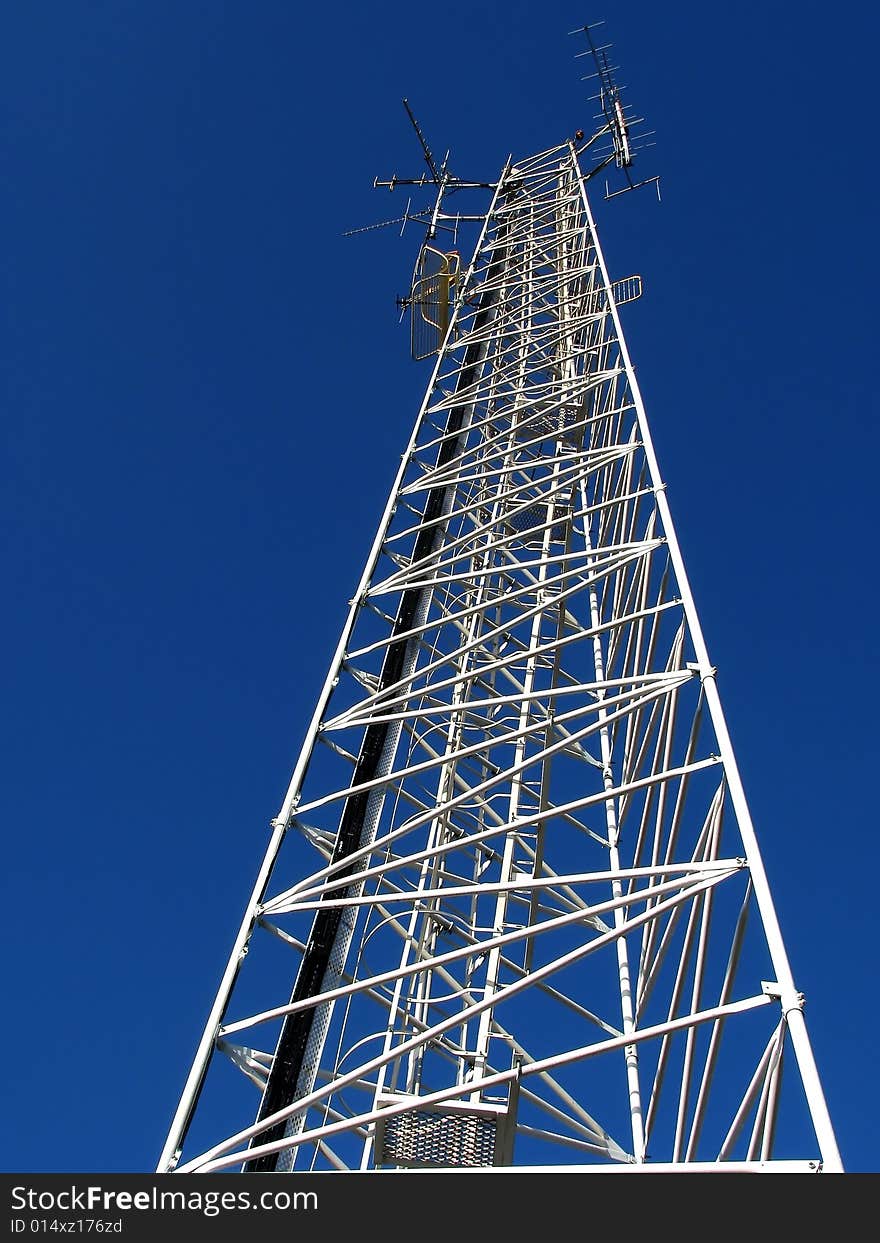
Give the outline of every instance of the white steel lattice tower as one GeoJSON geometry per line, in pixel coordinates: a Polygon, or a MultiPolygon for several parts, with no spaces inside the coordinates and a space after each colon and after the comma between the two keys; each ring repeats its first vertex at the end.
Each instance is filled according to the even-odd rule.
{"type": "Polygon", "coordinates": [[[252,894],[159,1166],[159,1170],[355,1170],[481,1166],[815,1170],[842,1168],[783,943],[618,314],[585,188],[581,148],[569,143],[503,168],[471,260],[460,276],[437,360],[252,894]]]}

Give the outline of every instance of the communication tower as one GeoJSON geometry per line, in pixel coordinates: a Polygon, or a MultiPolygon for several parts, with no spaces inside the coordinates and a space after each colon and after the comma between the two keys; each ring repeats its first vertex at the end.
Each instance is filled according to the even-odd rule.
{"type": "Polygon", "coordinates": [[[638,276],[612,281],[598,239],[589,197],[607,172],[630,187],[639,122],[624,105],[606,54],[584,29],[599,91],[598,127],[536,154],[508,159],[493,182],[464,182],[435,159],[407,102],[428,171],[375,184],[428,189],[434,205],[402,216],[427,229],[403,310],[411,316],[412,354],[435,361],[265,854],[158,1167],[160,1171],[450,1170],[473,1167],[815,1171],[842,1167],[788,960],[618,311],[642,290],[638,276]],[[480,210],[452,211],[463,189],[484,193],[480,210]],[[463,261],[461,242],[469,229],[477,236],[463,261]]]}

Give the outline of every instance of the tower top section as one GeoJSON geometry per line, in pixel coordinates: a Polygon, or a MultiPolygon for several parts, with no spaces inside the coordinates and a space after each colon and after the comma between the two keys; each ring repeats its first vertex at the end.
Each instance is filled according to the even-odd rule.
{"type": "MultiPolygon", "coordinates": [[[[440,350],[458,298],[462,297],[463,283],[458,250],[461,225],[483,225],[486,210],[471,212],[457,210],[449,201],[456,192],[467,189],[497,192],[500,181],[465,180],[451,171],[449,149],[439,162],[407,98],[402,103],[420,146],[425,167],[417,176],[374,177],[373,188],[433,190],[434,200],[430,206],[414,208],[411,192],[402,215],[348,231],[347,236],[399,224],[401,235],[409,222],[424,226],[425,233],[406,294],[396,297],[401,318],[410,311],[412,357],[417,360],[430,357],[440,350]]],[[[606,176],[605,199],[650,184],[660,184],[657,175],[635,182],[631,170],[637,153],[651,145],[651,133],[640,128],[645,121],[623,100],[623,90],[616,78],[617,67],[608,59],[612,44],[597,42],[592,33],[605,22],[600,21],[569,32],[586,38],[587,45],[575,58],[590,57],[594,68],[581,79],[598,83],[598,92],[589,98],[599,103],[591,133],[579,127],[564,140],[576,157],[583,182],[590,181],[601,173],[618,173],[618,185],[613,190],[606,176]]],[[[641,291],[640,279],[630,278],[641,291]]]]}
{"type": "MultiPolygon", "coordinates": [[[[576,53],[576,57],[591,57],[594,69],[581,80],[598,82],[599,90],[588,99],[599,104],[591,134],[579,126],[570,137],[576,146],[578,155],[592,157],[594,162],[582,164],[586,181],[613,167],[623,174],[625,185],[613,190],[606,179],[606,199],[650,183],[659,186],[659,176],[655,175],[640,181],[634,181],[631,171],[637,153],[652,145],[653,131],[640,130],[645,121],[623,100],[623,89],[614,77],[618,69],[609,60],[610,43],[596,43],[592,33],[605,23],[599,20],[568,33],[586,37],[588,48],[576,53]]],[[[444,196],[461,189],[495,190],[498,182],[463,179],[451,171],[449,149],[439,164],[407,97],[402,102],[419,143],[426,168],[416,176],[374,177],[373,186],[391,191],[403,186],[415,190],[434,188],[435,200],[431,207],[413,209],[410,195],[403,215],[346,231],[348,236],[396,225],[401,225],[401,234],[409,222],[425,224],[425,242],[434,242],[440,230],[453,234],[453,246],[457,241],[457,226],[464,221],[481,221],[484,214],[471,215],[444,211],[444,196]]]]}

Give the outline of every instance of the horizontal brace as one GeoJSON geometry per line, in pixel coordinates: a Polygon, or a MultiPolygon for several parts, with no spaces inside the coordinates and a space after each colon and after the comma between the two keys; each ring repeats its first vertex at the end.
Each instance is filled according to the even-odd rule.
{"type": "MultiPolygon", "coordinates": [[[[712,872],[689,888],[685,887],[692,876],[685,876],[657,884],[635,894],[621,894],[587,909],[570,912],[536,925],[517,928],[439,955],[432,955],[390,970],[249,1016],[222,1026],[219,1034],[225,1037],[293,1013],[310,1009],[368,989],[376,989],[395,981],[521,941],[525,941],[623,909],[663,896],[664,900],[653,906],[641,916],[629,919],[573,952],[576,956],[583,956],[617,939],[633,928],[658,916],[735,873],[742,865],[736,860],[736,867],[727,872],[712,872]]],[[[518,991],[524,983],[541,978],[541,973],[549,974],[547,964],[516,984],[506,986],[501,992],[518,991]]],[[[456,1016],[451,1025],[457,1025],[465,1016],[456,1016]]]]}
{"type": "MultiPolygon", "coordinates": [[[[458,897],[468,895],[553,889],[557,886],[598,883],[608,884],[618,880],[647,878],[656,876],[667,877],[674,873],[685,875],[719,871],[729,872],[745,866],[745,859],[723,859],[707,861],[696,861],[678,865],[666,864],[627,869],[610,869],[596,872],[565,874],[543,877],[522,877],[508,882],[478,882],[470,885],[447,886],[431,889],[403,891],[393,894],[380,893],[358,897],[333,899],[324,897],[312,899],[312,895],[330,893],[351,883],[348,877],[334,884],[302,892],[295,901],[279,904],[272,901],[259,910],[276,915],[328,907],[349,907],[394,902],[407,903],[417,910],[426,899],[458,897]],[[300,896],[309,900],[300,901],[300,896]]],[[[591,916],[592,908],[585,908],[582,914],[591,916]]],[[[636,896],[643,897],[649,892],[644,891],[636,896]]]]}
{"type": "MultiPolygon", "coordinates": [[[[481,568],[466,568],[457,573],[426,578],[397,582],[389,589],[389,580],[378,583],[371,593],[379,596],[405,589],[423,589],[460,583],[473,584],[491,577],[510,578],[522,571],[566,563],[591,560],[589,576],[580,578],[584,587],[594,580],[597,574],[605,572],[605,558],[616,558],[621,553],[637,551],[644,553],[653,552],[664,540],[658,538],[644,541],[632,541],[596,549],[585,548],[530,560],[514,560],[481,568]]],[[[572,563],[569,568],[540,582],[534,579],[527,584],[527,590],[520,594],[528,596],[533,592],[554,593],[546,602],[548,607],[555,602],[558,587],[576,574],[581,574],[583,568],[572,563]]],[[[486,556],[502,549],[509,552],[511,542],[532,538],[560,524],[566,519],[557,517],[498,541],[497,545],[486,545],[486,556]]],[[[512,597],[509,591],[497,596],[486,596],[480,606],[486,612],[497,604],[505,603],[512,597]]],[[[351,654],[354,658],[376,650],[398,640],[399,636],[395,635],[351,654]]],[[[450,612],[445,620],[454,620],[458,615],[450,612]]],[[[464,559],[460,554],[455,560],[464,559]]],[[[443,564],[455,564],[452,560],[443,564]]]]}
{"type": "MultiPolygon", "coordinates": [[[[671,671],[658,671],[583,683],[575,682],[565,686],[552,686],[531,691],[479,700],[471,699],[456,703],[431,704],[386,715],[356,715],[350,720],[345,713],[326,722],[322,728],[326,730],[351,728],[381,721],[386,722],[426,716],[466,713],[476,715],[480,709],[490,709],[544,699],[551,700],[573,694],[606,695],[610,689],[627,686],[635,693],[656,682],[668,684],[670,689],[682,685],[697,675],[692,669],[671,671]]],[[[614,697],[610,702],[617,702],[620,697],[614,697]]]]}

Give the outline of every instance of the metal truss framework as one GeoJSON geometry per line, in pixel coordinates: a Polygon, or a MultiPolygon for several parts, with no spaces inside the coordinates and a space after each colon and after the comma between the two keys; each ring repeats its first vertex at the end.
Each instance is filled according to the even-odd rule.
{"type": "Polygon", "coordinates": [[[159,1164],[160,1171],[371,1169],[494,1167],[626,1169],[838,1170],[841,1163],[707,654],[574,146],[567,144],[504,168],[319,701],[159,1164]]]}

